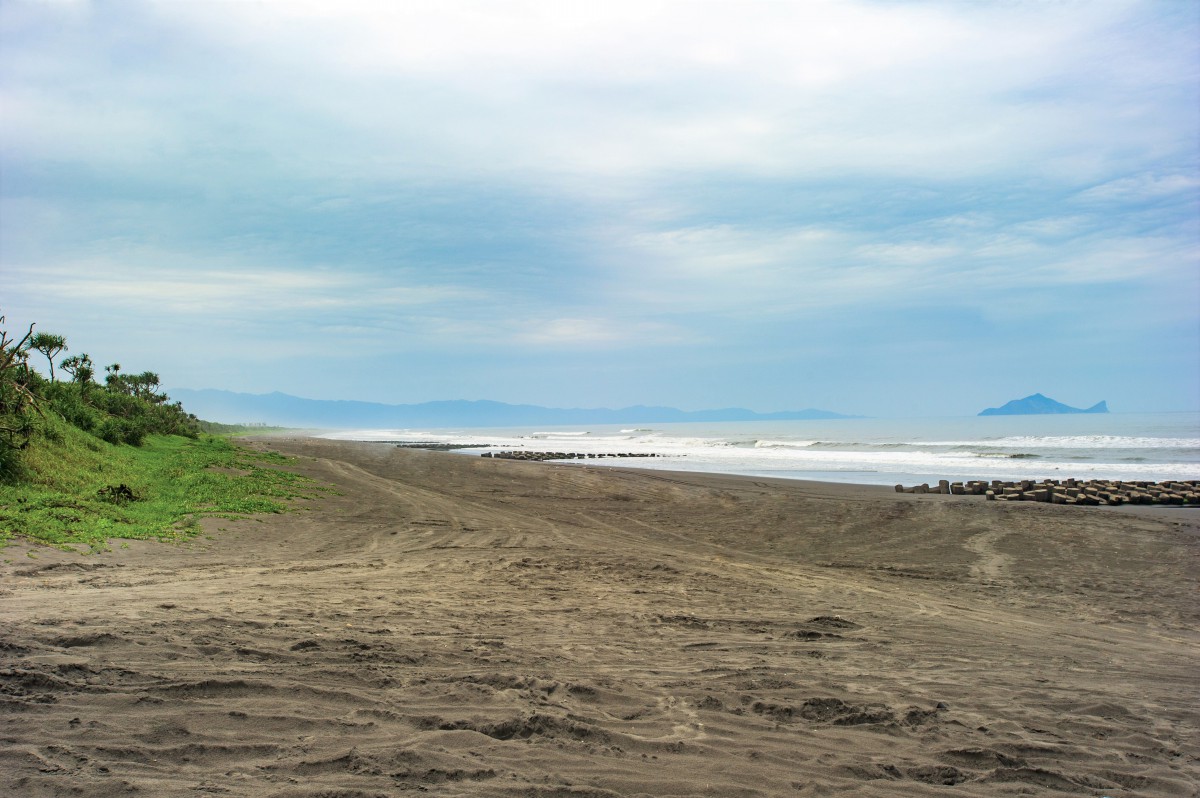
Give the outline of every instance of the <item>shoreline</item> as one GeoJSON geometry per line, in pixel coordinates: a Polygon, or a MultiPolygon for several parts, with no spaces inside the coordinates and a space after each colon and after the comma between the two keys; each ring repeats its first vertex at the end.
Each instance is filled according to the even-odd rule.
{"type": "Polygon", "coordinates": [[[241,443],[296,458],[286,466],[335,488],[283,515],[204,520],[205,535],[183,546],[139,542],[92,555],[11,546],[0,569],[0,645],[5,654],[0,783],[14,794],[139,792],[174,798],[219,788],[234,798],[393,794],[412,790],[471,797],[822,796],[961,796],[1193,795],[1200,785],[1200,692],[1193,675],[1200,644],[1200,523],[1156,510],[986,502],[980,497],[897,494],[887,487],[683,472],[497,460],[317,438],[271,437],[241,443]]]}
{"type": "Polygon", "coordinates": [[[548,453],[574,453],[580,458],[647,457],[644,467],[888,485],[948,481],[1051,479],[1151,481],[1157,482],[1200,479],[1200,414],[1190,413],[1167,418],[1162,414],[1138,414],[1112,419],[1043,417],[871,420],[827,422],[664,424],[641,428],[606,426],[558,428],[368,429],[323,433],[335,439],[389,440],[411,445],[434,444],[441,448],[459,448],[464,455],[511,456],[515,459],[546,459],[548,453]]]}
{"type": "MultiPolygon", "coordinates": [[[[799,485],[810,489],[823,488],[837,495],[837,488],[846,488],[845,496],[861,488],[881,495],[898,495],[920,496],[923,501],[941,498],[959,501],[980,501],[988,498],[983,494],[939,494],[935,488],[924,493],[916,492],[910,486],[899,492],[896,484],[825,480],[748,474],[732,472],[697,470],[680,470],[661,468],[640,468],[635,464],[643,461],[641,457],[628,458],[633,464],[627,465],[620,456],[592,461],[540,458],[511,458],[482,456],[486,460],[538,463],[550,466],[608,470],[635,474],[650,478],[664,478],[684,483],[701,484],[705,476],[764,483],[782,488],[799,485]]],[[[348,444],[361,444],[367,446],[388,446],[447,454],[458,457],[471,457],[475,455],[457,451],[462,447],[448,448],[443,444],[425,444],[417,442],[394,440],[375,441],[325,438],[318,435],[263,435],[252,438],[266,442],[273,440],[295,440],[305,438],[348,444]]],[[[1131,513],[1175,514],[1182,519],[1192,520],[1199,517],[1200,505],[1140,504],[1101,505],[1093,507],[1081,504],[1068,506],[1083,509],[1101,509],[1131,513]]],[[[1017,483],[1035,480],[1013,480],[1017,483]]]]}

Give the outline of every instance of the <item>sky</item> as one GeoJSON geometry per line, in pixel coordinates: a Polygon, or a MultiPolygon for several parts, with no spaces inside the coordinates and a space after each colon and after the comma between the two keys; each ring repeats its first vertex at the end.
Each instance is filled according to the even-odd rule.
{"type": "Polygon", "coordinates": [[[1190,1],[904,2],[897,0],[588,0],[342,0],[0,1],[0,308],[10,329],[29,325],[66,336],[71,352],[160,374],[165,386],[398,403],[471,398],[562,407],[744,407],[763,412],[812,408],[875,416],[967,415],[1037,391],[1077,407],[1106,399],[1114,412],[1200,410],[1200,3],[1190,1]]]}

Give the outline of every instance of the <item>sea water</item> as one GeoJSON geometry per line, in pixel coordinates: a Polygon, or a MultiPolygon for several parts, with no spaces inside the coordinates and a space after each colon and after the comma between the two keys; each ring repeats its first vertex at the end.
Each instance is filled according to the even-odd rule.
{"type": "Polygon", "coordinates": [[[1010,480],[1056,478],[1151,480],[1200,479],[1200,412],[1142,414],[1088,414],[900,419],[841,419],[835,420],[576,426],[565,427],[354,430],[326,434],[330,438],[471,446],[457,451],[475,457],[485,452],[518,451],[587,454],[653,454],[657,457],[576,459],[590,466],[629,467],[888,485],[978,479],[1010,480]]]}

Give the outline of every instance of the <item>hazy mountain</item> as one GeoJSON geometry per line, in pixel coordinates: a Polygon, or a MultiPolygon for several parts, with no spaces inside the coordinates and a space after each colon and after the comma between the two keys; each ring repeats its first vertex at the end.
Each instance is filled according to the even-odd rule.
{"type": "Polygon", "coordinates": [[[491,427],[578,424],[623,424],[646,423],[832,419],[853,417],[828,411],[812,409],[771,413],[758,413],[740,408],[693,411],[683,411],[675,408],[636,406],[619,409],[569,409],[509,404],[491,401],[440,401],[402,405],[355,401],[305,399],[277,392],[266,394],[249,394],[210,389],[195,390],[178,388],[167,391],[171,398],[180,401],[187,410],[205,420],[227,423],[261,423],[281,426],[327,428],[450,427],[491,427]]]}
{"type": "Polygon", "coordinates": [[[988,408],[977,414],[981,416],[1002,415],[1011,415],[1109,413],[1106,402],[1103,400],[1091,407],[1086,409],[1075,408],[1058,402],[1039,393],[1021,399],[1010,401],[998,408],[988,408]]]}

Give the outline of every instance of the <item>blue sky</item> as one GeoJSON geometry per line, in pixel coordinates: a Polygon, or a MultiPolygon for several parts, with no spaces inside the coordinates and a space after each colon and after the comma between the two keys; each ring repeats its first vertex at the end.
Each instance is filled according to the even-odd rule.
{"type": "Polygon", "coordinates": [[[663,404],[692,409],[737,405],[763,411],[816,407],[866,415],[963,415],[1038,391],[1081,407],[1105,398],[1115,411],[1200,410],[1200,2],[709,2],[488,2],[420,1],[111,2],[3,0],[0,7],[0,307],[11,327],[34,321],[100,362],[157,371],[169,386],[403,403],[459,398],[584,407],[663,404]]]}

